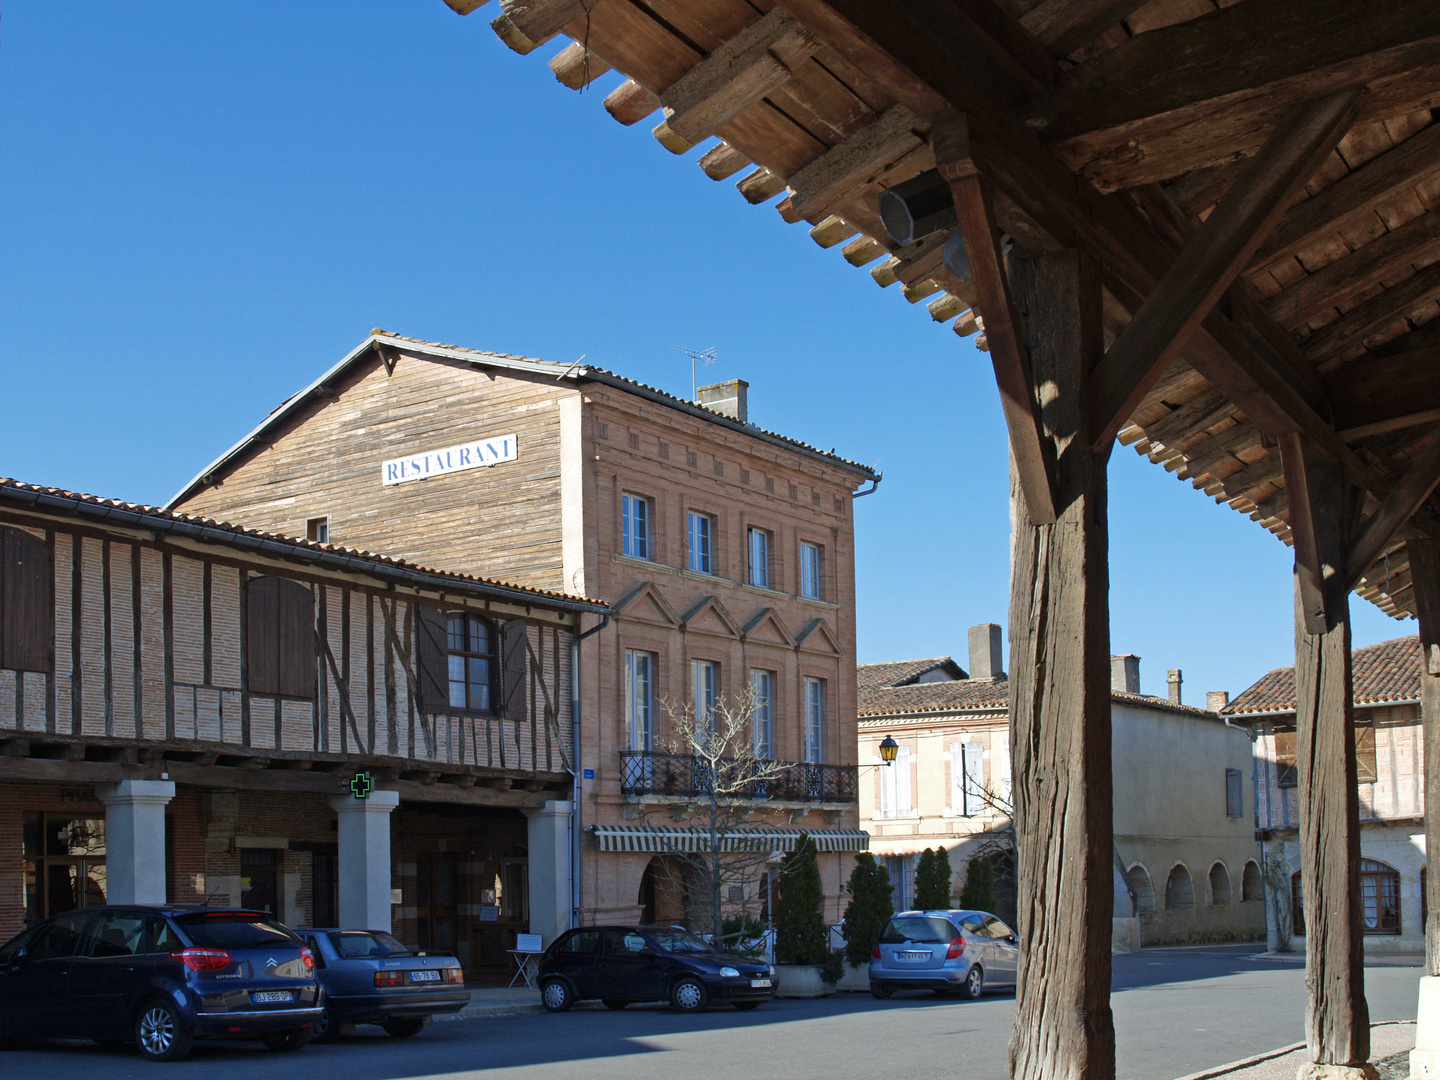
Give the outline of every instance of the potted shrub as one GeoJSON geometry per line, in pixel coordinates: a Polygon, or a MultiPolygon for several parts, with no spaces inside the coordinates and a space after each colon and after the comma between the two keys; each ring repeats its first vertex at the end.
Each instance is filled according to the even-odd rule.
{"type": "Polygon", "coordinates": [[[872,951],[885,924],[893,914],[893,888],[888,873],[868,851],[856,855],[855,866],[847,882],[847,891],[851,898],[845,910],[842,934],[846,942],[844,952],[846,971],[838,985],[839,989],[864,991],[869,989],[868,966],[872,951]]]}
{"type": "MultiPolygon", "coordinates": [[[[833,982],[827,982],[822,970],[830,956],[822,908],[823,902],[816,845],[807,833],[802,833],[793,852],[785,858],[779,877],[775,924],[776,934],[775,946],[777,997],[826,997],[834,992],[833,982]]],[[[837,978],[839,971],[831,971],[837,978]]]]}
{"type": "MultiPolygon", "coordinates": [[[[947,851],[943,848],[926,848],[918,861],[915,873],[915,908],[919,910],[942,910],[951,908],[952,873],[947,851]]],[[[983,910],[993,910],[993,876],[990,900],[992,906],[983,910]]]]}

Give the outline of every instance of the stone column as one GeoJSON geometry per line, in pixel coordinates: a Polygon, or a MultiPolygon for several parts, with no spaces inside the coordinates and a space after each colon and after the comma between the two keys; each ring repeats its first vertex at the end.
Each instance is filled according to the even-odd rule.
{"type": "Polygon", "coordinates": [[[330,800],[338,818],[338,913],[340,925],[346,928],[390,931],[392,925],[391,900],[391,852],[389,815],[399,804],[398,792],[373,790],[366,799],[338,795],[330,800]]]}
{"type": "Polygon", "coordinates": [[[547,801],[541,809],[525,811],[528,822],[529,929],[531,933],[540,934],[547,948],[571,923],[571,843],[570,828],[572,803],[568,801],[547,801]]]}
{"type": "Polygon", "coordinates": [[[175,795],[174,782],[128,779],[114,784],[97,787],[97,796],[106,808],[106,901],[112,904],[162,904],[167,902],[165,807],[175,795]]]}

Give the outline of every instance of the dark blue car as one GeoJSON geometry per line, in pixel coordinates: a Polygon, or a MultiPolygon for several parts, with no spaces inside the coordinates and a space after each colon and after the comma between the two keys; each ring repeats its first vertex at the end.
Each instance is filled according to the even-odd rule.
{"type": "Polygon", "coordinates": [[[134,1042],[142,1055],[158,1062],[186,1057],[195,1038],[257,1039],[273,1050],[294,1050],[305,1046],[322,1011],[312,953],[296,935],[264,912],[194,906],[96,906],[68,912],[30,927],[0,948],[0,1038],[87,1038],[102,1042],[134,1042]]]}

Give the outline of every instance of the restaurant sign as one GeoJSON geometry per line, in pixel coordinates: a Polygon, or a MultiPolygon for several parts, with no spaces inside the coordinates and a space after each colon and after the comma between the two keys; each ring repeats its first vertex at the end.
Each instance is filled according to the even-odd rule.
{"type": "Polygon", "coordinates": [[[479,440],[443,449],[386,461],[382,465],[382,481],[384,485],[394,485],[514,460],[518,459],[518,435],[510,434],[502,436],[479,440]]]}

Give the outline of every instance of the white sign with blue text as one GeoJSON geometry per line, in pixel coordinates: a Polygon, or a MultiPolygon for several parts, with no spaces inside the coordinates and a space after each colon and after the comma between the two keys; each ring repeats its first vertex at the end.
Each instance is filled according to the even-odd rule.
{"type": "Polygon", "coordinates": [[[386,461],[382,465],[382,482],[386,486],[425,479],[450,473],[516,460],[518,456],[518,437],[515,433],[502,436],[483,439],[443,449],[386,461]]]}

